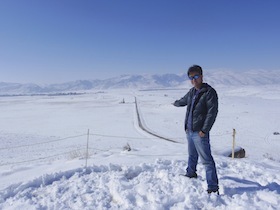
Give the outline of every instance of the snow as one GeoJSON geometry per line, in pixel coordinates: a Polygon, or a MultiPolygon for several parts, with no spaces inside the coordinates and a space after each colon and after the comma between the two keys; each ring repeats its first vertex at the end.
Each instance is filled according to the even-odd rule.
{"type": "Polygon", "coordinates": [[[132,89],[91,92],[81,95],[34,96],[0,97],[0,141],[0,209],[144,209],[271,209],[280,209],[280,155],[280,135],[274,135],[280,128],[279,119],[280,85],[272,85],[227,87],[222,85],[216,87],[219,97],[219,114],[211,133],[212,152],[215,160],[219,179],[220,195],[208,195],[204,167],[200,162],[198,168],[199,179],[195,180],[183,177],[187,163],[187,147],[183,125],[185,108],[172,107],[171,103],[185,94],[187,90],[179,89],[141,91],[132,89]],[[232,150],[232,129],[236,129],[236,146],[246,149],[246,158],[236,160],[225,156],[232,150]],[[135,97],[137,98],[139,113],[143,124],[148,131],[177,142],[167,141],[147,133],[139,127],[135,105],[135,97]],[[131,147],[131,151],[124,150],[127,144],[131,147]],[[86,159],[87,149],[88,142],[88,159],[86,159]]]}

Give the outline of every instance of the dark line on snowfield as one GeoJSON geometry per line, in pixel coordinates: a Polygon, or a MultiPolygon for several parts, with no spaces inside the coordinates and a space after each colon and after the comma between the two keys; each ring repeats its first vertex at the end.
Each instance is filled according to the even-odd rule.
{"type": "Polygon", "coordinates": [[[142,122],[141,119],[139,112],[137,100],[136,96],[135,99],[135,103],[137,116],[139,127],[144,131],[150,134],[151,135],[152,135],[161,139],[175,143],[181,143],[174,140],[164,137],[163,137],[148,130],[144,127],[142,122]]]}

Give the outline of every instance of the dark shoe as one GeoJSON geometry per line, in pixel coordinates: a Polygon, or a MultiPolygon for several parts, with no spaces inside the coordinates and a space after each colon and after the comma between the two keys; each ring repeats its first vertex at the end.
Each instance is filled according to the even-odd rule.
{"type": "Polygon", "coordinates": [[[189,178],[197,178],[198,177],[196,173],[195,173],[191,175],[190,175],[186,173],[185,176],[189,178]]]}
{"type": "Polygon", "coordinates": [[[209,189],[207,190],[208,194],[214,193],[218,193],[216,194],[219,195],[219,190],[218,189],[214,190],[209,189]]]}

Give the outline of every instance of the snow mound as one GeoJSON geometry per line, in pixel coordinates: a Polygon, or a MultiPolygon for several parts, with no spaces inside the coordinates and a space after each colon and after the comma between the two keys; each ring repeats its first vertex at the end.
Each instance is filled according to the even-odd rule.
{"type": "Polygon", "coordinates": [[[137,166],[125,166],[119,165],[99,166],[94,165],[85,169],[83,168],[62,172],[44,175],[26,183],[15,184],[0,192],[0,209],[175,209],[248,209],[248,204],[251,204],[250,209],[277,209],[280,204],[279,198],[280,190],[280,176],[276,169],[262,164],[256,164],[245,160],[233,160],[223,157],[218,157],[216,161],[218,173],[220,181],[220,196],[214,194],[208,195],[206,192],[207,187],[205,179],[203,166],[198,165],[198,174],[200,175],[198,179],[191,179],[181,176],[185,171],[186,162],[179,160],[158,160],[153,164],[141,164],[137,166]]]}

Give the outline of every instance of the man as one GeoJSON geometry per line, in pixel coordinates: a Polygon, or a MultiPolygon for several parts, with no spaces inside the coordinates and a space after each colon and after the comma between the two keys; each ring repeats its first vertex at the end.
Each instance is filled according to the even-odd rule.
{"type": "Polygon", "coordinates": [[[186,170],[186,176],[190,178],[197,178],[196,169],[198,161],[199,155],[201,159],[206,171],[206,177],[208,186],[207,193],[217,192],[219,195],[218,188],[218,181],[215,163],[213,158],[211,154],[209,139],[209,133],[215,121],[218,111],[218,97],[216,92],[211,86],[206,83],[203,83],[203,75],[202,68],[197,65],[192,65],[188,70],[188,76],[193,86],[186,95],[179,100],[177,100],[172,104],[177,107],[187,106],[186,118],[185,119],[185,130],[187,135],[188,145],[188,151],[189,155],[188,160],[188,166],[186,170]]]}

